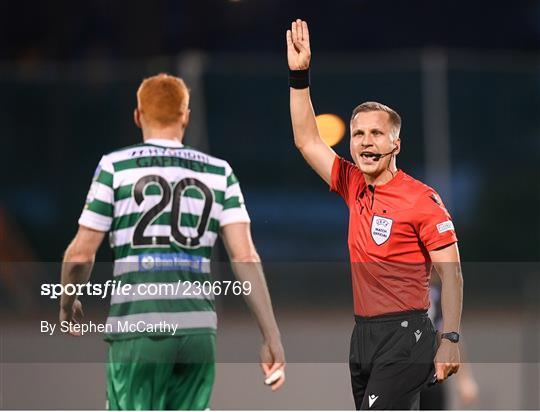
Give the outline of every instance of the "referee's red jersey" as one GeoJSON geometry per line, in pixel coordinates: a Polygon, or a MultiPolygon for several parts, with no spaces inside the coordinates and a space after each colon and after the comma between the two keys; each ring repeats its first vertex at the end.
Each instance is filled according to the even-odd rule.
{"type": "Polygon", "coordinates": [[[368,317],[391,313],[429,308],[429,279],[432,267],[429,251],[455,243],[457,239],[451,218],[437,193],[431,188],[399,170],[388,183],[378,186],[367,185],[362,173],[356,165],[336,156],[332,170],[330,190],[340,194],[349,207],[349,222],[348,243],[351,263],[354,309],[356,315],[368,317]]]}

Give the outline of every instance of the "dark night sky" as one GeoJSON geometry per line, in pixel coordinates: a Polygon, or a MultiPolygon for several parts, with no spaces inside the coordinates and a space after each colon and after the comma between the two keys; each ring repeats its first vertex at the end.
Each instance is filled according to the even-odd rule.
{"type": "MultiPolygon", "coordinates": [[[[400,0],[338,0],[328,1],[256,0],[123,0],[59,1],[0,0],[0,62],[2,95],[0,113],[4,153],[25,153],[25,162],[8,155],[2,165],[3,175],[12,176],[0,199],[25,230],[41,258],[57,259],[72,235],[92,171],[101,153],[141,138],[131,119],[139,80],[151,73],[150,57],[176,54],[191,48],[214,52],[269,52],[283,55],[285,32],[293,18],[300,17],[309,21],[314,52],[344,52],[347,57],[379,55],[365,51],[435,47],[468,50],[450,57],[449,94],[456,206],[465,260],[504,259],[526,260],[538,255],[538,230],[526,230],[519,242],[515,241],[515,219],[508,219],[518,193],[523,204],[537,205],[539,190],[531,190],[531,180],[522,176],[538,176],[537,157],[540,130],[537,55],[540,50],[540,1],[528,1],[400,0]],[[521,150],[520,167],[509,170],[500,166],[501,154],[508,151],[509,140],[521,150]],[[103,78],[92,62],[108,58],[121,64],[105,66],[103,78]],[[501,53],[497,51],[524,51],[527,56],[506,68],[506,63],[521,53],[501,53]],[[450,64],[477,56],[482,56],[468,68],[450,64]],[[74,170],[61,188],[56,182],[64,178],[65,170],[74,170]],[[73,64],[42,64],[55,60],[81,62],[73,64]],[[71,68],[88,70],[78,77],[72,75],[71,68]],[[27,152],[28,142],[32,142],[32,150],[27,152]]],[[[250,204],[257,213],[255,232],[267,256],[283,256],[284,250],[304,258],[319,254],[320,245],[310,246],[317,235],[301,213],[291,214],[280,232],[265,214],[266,190],[274,190],[279,200],[285,186],[293,194],[299,186],[308,193],[325,194],[320,182],[304,164],[291,146],[285,61],[281,67],[249,75],[209,69],[205,79],[208,133],[212,153],[231,160],[241,178],[250,204]],[[291,221],[304,219],[303,229],[293,231],[291,221]],[[275,158],[285,165],[275,173],[275,158]],[[258,167],[254,173],[252,160],[256,153],[258,167]],[[296,239],[290,247],[282,241],[289,238],[296,239]],[[271,114],[259,108],[275,107],[271,114]],[[298,253],[300,243],[307,246],[298,253]]],[[[394,70],[394,60],[373,68],[364,69],[360,75],[350,72],[338,76],[314,70],[315,102],[319,110],[328,110],[347,117],[359,98],[381,100],[397,107],[406,119],[404,130],[408,142],[400,158],[414,176],[423,178],[423,117],[420,73],[413,67],[394,70]]],[[[345,220],[329,220],[327,233],[333,233],[337,240],[327,240],[327,251],[343,242],[345,220]]],[[[332,207],[319,200],[309,207],[325,216],[332,207]]],[[[169,59],[154,59],[167,62],[158,70],[170,70],[169,59]]],[[[340,148],[342,155],[348,151],[346,138],[340,148]]],[[[344,257],[344,248],[331,255],[344,257]]],[[[271,207],[279,209],[283,203],[278,200],[271,207]]],[[[539,227],[537,218],[529,227],[539,227]]]]}
{"type": "Polygon", "coordinates": [[[51,2],[1,0],[0,5],[0,60],[20,59],[30,56],[42,59],[83,59],[93,57],[133,58],[175,53],[190,48],[197,48],[213,51],[280,51],[283,47],[283,32],[293,18],[300,17],[307,19],[311,25],[319,50],[334,51],[439,46],[453,48],[538,50],[540,46],[540,3],[536,1],[502,2],[498,1],[372,0],[297,1],[277,0],[192,0],[114,1],[96,0],[84,2],[71,2],[63,0],[51,2]]]}

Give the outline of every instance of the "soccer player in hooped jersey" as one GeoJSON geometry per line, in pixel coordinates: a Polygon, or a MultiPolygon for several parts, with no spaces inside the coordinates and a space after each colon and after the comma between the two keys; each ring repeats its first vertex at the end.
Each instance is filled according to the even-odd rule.
{"type": "MultiPolygon", "coordinates": [[[[213,293],[195,292],[195,282],[208,283],[212,280],[209,267],[211,251],[218,235],[222,236],[236,277],[245,287],[245,298],[257,321],[262,333],[261,364],[267,383],[275,391],[285,382],[284,353],[260,261],[251,238],[250,222],[238,181],[227,162],[183,145],[182,141],[189,119],[189,92],[181,78],[161,74],[144,80],[137,92],[138,106],[134,113],[135,124],[142,129],[143,143],[114,151],[103,156],[100,162],[79,222],[79,230],[66,250],[62,270],[62,284],[82,284],[88,282],[97,249],[108,231],[115,261],[114,274],[116,280],[135,286],[145,286],[126,296],[119,294],[112,295],[105,339],[110,343],[107,370],[107,394],[109,409],[208,409],[214,379],[216,317],[213,293]],[[145,293],[152,285],[182,285],[158,296],[145,293]]],[[[65,294],[61,298],[60,321],[79,322],[82,315],[81,301],[65,294]]]]}
{"type": "Polygon", "coordinates": [[[444,380],[458,370],[460,359],[458,346],[462,299],[462,280],[456,234],[449,215],[436,191],[396,168],[396,158],[400,151],[400,115],[381,103],[365,102],[354,109],[350,123],[350,151],[354,164],[342,159],[320,138],[309,91],[309,68],[311,56],[308,27],[305,21],[296,20],[286,33],[290,89],[290,108],[295,144],[311,167],[327,182],[331,190],[341,195],[349,207],[349,247],[356,323],[352,334],[349,363],[354,400],[357,409],[419,409],[419,393],[425,385],[444,380]],[[443,324],[440,344],[437,348],[436,332],[426,313],[429,306],[429,278],[434,265],[442,281],[442,302],[443,324]]]}

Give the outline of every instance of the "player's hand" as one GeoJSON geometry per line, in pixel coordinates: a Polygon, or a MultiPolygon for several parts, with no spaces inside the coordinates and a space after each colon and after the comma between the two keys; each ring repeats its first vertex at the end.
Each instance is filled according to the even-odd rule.
{"type": "MultiPolygon", "coordinates": [[[[74,323],[78,324],[84,316],[82,308],[82,304],[77,298],[71,307],[72,308],[67,308],[61,307],[59,317],[60,322],[65,321],[74,323]]],[[[78,337],[81,336],[81,333],[70,328],[68,333],[69,335],[78,337]]]]}
{"type": "Polygon", "coordinates": [[[459,344],[451,342],[443,338],[439,347],[434,361],[437,381],[442,382],[450,376],[458,371],[460,364],[459,344]]]}
{"type": "Polygon", "coordinates": [[[287,55],[289,68],[292,70],[304,70],[309,68],[311,56],[309,36],[308,27],[306,22],[299,19],[292,22],[290,31],[288,29],[286,34],[287,42],[287,55]]]}
{"type": "Polygon", "coordinates": [[[260,354],[261,363],[261,367],[266,379],[270,378],[277,370],[281,371],[281,375],[279,378],[269,385],[273,392],[277,390],[285,383],[285,356],[283,347],[280,339],[265,341],[262,346],[260,354]]]}

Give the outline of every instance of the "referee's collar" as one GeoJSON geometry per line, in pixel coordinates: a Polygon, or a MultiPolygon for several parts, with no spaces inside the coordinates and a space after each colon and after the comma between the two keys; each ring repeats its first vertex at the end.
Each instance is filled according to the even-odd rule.
{"type": "Polygon", "coordinates": [[[152,144],[160,146],[171,147],[176,147],[181,148],[185,146],[180,142],[176,140],[166,139],[155,138],[151,138],[144,141],[144,143],[152,144]]]}
{"type": "MultiPolygon", "coordinates": [[[[404,176],[404,172],[400,169],[398,169],[394,176],[387,182],[381,185],[375,185],[375,189],[380,191],[383,190],[390,189],[397,184],[402,181],[404,176]]],[[[373,185],[366,185],[366,189],[367,188],[373,185]]]]}

